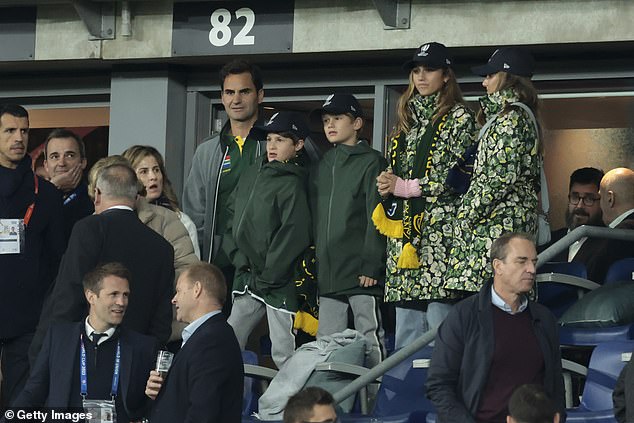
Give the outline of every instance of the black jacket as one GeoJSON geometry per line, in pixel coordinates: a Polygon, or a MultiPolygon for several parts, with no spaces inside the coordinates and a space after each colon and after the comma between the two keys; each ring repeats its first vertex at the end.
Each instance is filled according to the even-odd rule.
{"type": "Polygon", "coordinates": [[[87,186],[84,182],[81,182],[75,189],[67,195],[63,202],[63,208],[64,230],[65,242],[67,243],[72,232],[72,229],[77,221],[94,213],[94,206],[93,202],[88,195],[87,186]]]}
{"type": "Polygon", "coordinates": [[[163,238],[140,221],[134,211],[115,209],[110,209],[99,214],[86,217],[75,224],[66,252],[61,262],[55,284],[43,308],[38,328],[29,352],[31,363],[37,355],[46,331],[52,322],[61,321],[77,321],[87,314],[87,306],[82,285],[83,276],[101,263],[121,262],[131,272],[129,305],[121,326],[153,336],[163,343],[167,341],[171,332],[172,312],[171,299],[173,291],[174,271],[174,254],[172,246],[163,238]]]}
{"type": "Polygon", "coordinates": [[[621,423],[634,422],[634,361],[630,360],[623,369],[620,374],[613,391],[613,396],[614,414],[617,422],[621,423]]]}
{"type": "Polygon", "coordinates": [[[34,332],[38,321],[44,298],[58,269],[59,262],[64,250],[61,196],[52,184],[37,176],[39,193],[35,196],[35,186],[34,175],[31,169],[31,159],[27,154],[15,170],[0,166],[0,219],[23,219],[30,204],[34,202],[33,213],[25,232],[25,251],[20,254],[0,254],[0,322],[0,339],[10,338],[34,332]]]}
{"type": "MultiPolygon", "coordinates": [[[[480,292],[456,304],[438,330],[426,385],[427,395],[437,409],[439,422],[475,422],[474,418],[479,408],[480,396],[486,384],[494,349],[494,342],[491,291],[491,280],[482,288],[480,292]]],[[[538,341],[544,357],[544,389],[559,407],[561,414],[565,416],[565,401],[557,325],[555,317],[541,304],[529,302],[528,309],[532,319],[538,341]]],[[[512,338],[508,342],[516,342],[512,338]]]]}
{"type": "Polygon", "coordinates": [[[222,314],[216,314],[203,323],[191,336],[175,357],[154,405],[151,419],[151,423],[239,423],[241,418],[244,375],[241,351],[234,333],[222,314]]]}
{"type": "MultiPolygon", "coordinates": [[[[72,377],[79,374],[79,345],[83,322],[54,324],[48,332],[39,355],[33,367],[29,378],[22,392],[11,406],[32,408],[47,407],[65,408],[81,405],[81,398],[71,398],[71,392],[79,390],[80,380],[72,377]]],[[[121,367],[117,401],[121,401],[129,418],[133,420],[139,420],[146,414],[149,400],[145,395],[145,386],[150,371],[154,367],[156,355],[156,339],[120,327],[121,355],[121,367]]]]}
{"type": "MultiPolygon", "coordinates": [[[[577,262],[585,263],[588,273],[588,279],[598,283],[603,284],[609,268],[612,264],[621,259],[634,257],[634,242],[630,241],[601,238],[590,238],[584,242],[572,261],[577,262]]],[[[631,213],[619,224],[614,228],[634,230],[634,213],[631,213]]]]}

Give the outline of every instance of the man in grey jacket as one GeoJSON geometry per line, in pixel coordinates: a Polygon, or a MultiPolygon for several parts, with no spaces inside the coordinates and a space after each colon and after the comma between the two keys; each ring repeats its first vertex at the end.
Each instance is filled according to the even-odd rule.
{"type": "Polygon", "coordinates": [[[202,259],[215,264],[221,268],[230,287],[234,271],[229,260],[220,248],[228,219],[226,204],[244,169],[254,162],[256,158],[265,152],[265,135],[253,127],[259,119],[259,105],[263,102],[264,93],[262,80],[259,68],[243,60],[235,60],[225,65],[220,72],[221,100],[229,119],[219,134],[214,135],[199,145],[194,155],[190,172],[184,187],[183,200],[183,210],[193,221],[197,228],[202,259]]]}

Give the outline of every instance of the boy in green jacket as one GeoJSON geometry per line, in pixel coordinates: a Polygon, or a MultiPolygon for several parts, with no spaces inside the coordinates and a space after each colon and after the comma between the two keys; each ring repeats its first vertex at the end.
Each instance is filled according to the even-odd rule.
{"type": "Polygon", "coordinates": [[[380,362],[383,356],[383,331],[380,318],[379,299],[382,295],[382,284],[385,274],[386,252],[386,239],[376,229],[371,219],[372,212],[380,200],[376,187],[376,178],[386,166],[386,162],[379,152],[357,137],[363,125],[362,110],[354,96],[347,94],[335,94],[328,97],[322,108],[314,111],[320,113],[326,138],[336,146],[324,155],[311,178],[310,190],[314,224],[319,294],[319,317],[318,338],[345,330],[348,322],[347,315],[348,307],[352,310],[355,329],[366,337],[366,366],[372,367],[380,362]]]}
{"type": "Polygon", "coordinates": [[[295,349],[295,341],[293,328],[294,316],[298,308],[297,296],[293,277],[298,259],[310,244],[310,214],[306,192],[307,169],[300,165],[297,155],[303,147],[308,131],[307,126],[297,114],[290,112],[278,112],[261,128],[266,134],[266,147],[267,153],[246,170],[234,192],[230,204],[231,220],[222,246],[236,269],[233,287],[233,304],[228,323],[233,327],[241,348],[245,348],[249,335],[266,313],[272,345],[272,358],[279,369],[291,357],[295,349]]]}

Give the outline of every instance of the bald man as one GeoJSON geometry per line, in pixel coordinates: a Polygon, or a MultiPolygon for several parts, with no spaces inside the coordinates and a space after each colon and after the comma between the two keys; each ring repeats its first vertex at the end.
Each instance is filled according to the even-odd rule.
{"type": "MultiPolygon", "coordinates": [[[[600,182],[600,204],[602,211],[604,223],[610,228],[627,229],[634,229],[634,171],[627,168],[616,168],[606,173],[600,182]]],[[[585,242],[575,257],[574,261],[584,262],[588,270],[588,278],[598,283],[602,283],[611,264],[623,258],[634,257],[634,242],[628,241],[594,238],[585,242]]]]}

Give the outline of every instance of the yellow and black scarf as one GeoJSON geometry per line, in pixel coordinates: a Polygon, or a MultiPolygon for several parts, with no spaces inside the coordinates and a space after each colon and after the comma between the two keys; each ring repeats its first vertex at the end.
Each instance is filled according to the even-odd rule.
{"type": "MultiPolygon", "coordinates": [[[[372,216],[373,221],[380,233],[389,237],[403,239],[403,247],[401,255],[396,263],[398,268],[417,268],[421,265],[415,249],[420,243],[421,231],[420,231],[425,201],[423,197],[404,199],[391,195],[376,206],[372,216]]],[[[447,119],[448,113],[441,117],[428,123],[417,142],[407,142],[407,136],[402,133],[391,139],[390,153],[388,159],[391,171],[404,179],[421,179],[427,176],[432,165],[432,156],[442,129],[447,119]],[[409,164],[407,158],[414,155],[413,163],[409,164]]]]}

